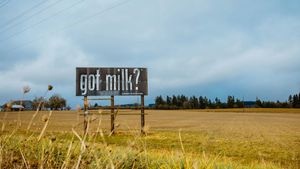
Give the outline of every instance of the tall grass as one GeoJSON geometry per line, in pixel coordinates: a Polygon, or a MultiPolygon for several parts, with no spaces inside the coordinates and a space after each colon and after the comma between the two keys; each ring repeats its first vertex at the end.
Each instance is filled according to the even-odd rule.
{"type": "MultiPolygon", "coordinates": [[[[59,138],[53,139],[51,135],[45,135],[39,142],[37,138],[39,133],[34,133],[35,136],[28,139],[28,135],[25,133],[19,133],[15,134],[10,137],[5,137],[7,133],[1,136],[1,153],[0,158],[2,168],[171,168],[253,168],[281,168],[271,163],[255,163],[248,165],[244,165],[229,159],[216,156],[209,156],[205,154],[198,156],[189,155],[185,154],[181,151],[175,151],[171,152],[162,150],[158,151],[153,151],[145,149],[143,146],[137,146],[134,144],[130,144],[121,147],[113,145],[105,144],[104,139],[103,142],[93,142],[94,138],[90,136],[80,136],[75,130],[76,140],[71,133],[64,133],[56,134],[59,138]]],[[[138,138],[138,141],[143,142],[143,138],[138,138]]],[[[99,137],[104,137],[101,133],[99,137]]]]}
{"type": "Polygon", "coordinates": [[[80,168],[167,168],[171,169],[176,168],[220,168],[233,169],[238,168],[248,169],[282,168],[279,164],[258,161],[246,164],[244,164],[227,157],[219,155],[209,155],[204,152],[201,154],[192,154],[186,153],[184,141],[180,130],[176,138],[180,145],[180,149],[169,150],[163,149],[148,149],[150,143],[147,138],[152,136],[141,136],[139,130],[130,130],[132,131],[125,144],[120,146],[111,143],[106,140],[114,137],[118,137],[118,134],[112,135],[109,133],[104,133],[101,124],[102,119],[101,112],[99,112],[100,116],[96,118],[89,119],[87,129],[89,130],[90,123],[98,121],[97,132],[88,131],[84,134],[77,129],[78,125],[74,126],[71,132],[58,132],[54,133],[46,132],[47,127],[49,123],[52,112],[51,110],[48,116],[44,118],[44,125],[42,130],[38,132],[20,130],[19,128],[15,128],[12,132],[6,131],[2,132],[0,138],[0,164],[1,168],[73,168],[77,169],[80,168]]]}

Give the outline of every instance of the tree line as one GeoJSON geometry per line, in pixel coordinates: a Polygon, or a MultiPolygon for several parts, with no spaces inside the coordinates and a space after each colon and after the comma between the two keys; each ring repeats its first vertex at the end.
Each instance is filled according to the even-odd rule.
{"type": "Polygon", "coordinates": [[[291,95],[289,96],[288,101],[283,102],[277,101],[276,102],[272,101],[264,101],[256,97],[256,101],[245,102],[242,99],[236,98],[233,96],[228,96],[226,102],[222,102],[218,97],[212,100],[208,98],[205,96],[200,96],[198,97],[194,96],[188,97],[184,95],[178,95],[166,96],[165,98],[160,95],[155,98],[155,108],[158,109],[207,109],[230,108],[242,108],[246,107],[267,108],[300,108],[300,92],[299,94],[291,95]]]}
{"type": "Polygon", "coordinates": [[[45,99],[44,97],[35,97],[32,102],[32,105],[33,109],[37,109],[39,107],[41,109],[45,109],[57,110],[61,110],[65,109],[69,110],[72,109],[68,106],[67,105],[66,107],[67,103],[66,99],[57,94],[53,94],[49,99],[45,99]]]}

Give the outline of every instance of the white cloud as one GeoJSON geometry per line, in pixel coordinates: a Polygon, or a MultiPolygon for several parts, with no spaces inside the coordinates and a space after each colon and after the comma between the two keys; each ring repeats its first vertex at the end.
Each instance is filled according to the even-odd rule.
{"type": "MultiPolygon", "coordinates": [[[[70,41],[66,38],[60,37],[52,37],[47,43],[43,43],[39,48],[38,56],[25,62],[20,62],[18,63],[8,71],[1,72],[0,81],[4,82],[0,84],[0,89],[7,89],[0,91],[5,95],[9,95],[12,97],[18,97],[23,85],[29,85],[33,89],[34,95],[42,95],[46,88],[48,84],[54,85],[54,91],[60,91],[66,86],[70,89],[71,84],[75,83],[75,68],[78,66],[85,66],[90,65],[91,61],[87,55],[80,49],[80,47],[70,41]]],[[[66,92],[69,94],[71,92],[66,92]]]]}
{"type": "MultiPolygon", "coordinates": [[[[70,100],[74,99],[75,77],[75,67],[80,66],[144,66],[149,68],[149,91],[156,93],[171,90],[182,89],[191,90],[190,85],[211,90],[210,86],[217,86],[229,91],[235,90],[236,94],[254,92],[270,95],[283,97],[293,91],[298,91],[300,57],[300,37],[299,33],[300,27],[299,11],[291,7],[288,3],[253,1],[238,1],[234,0],[222,2],[190,0],[186,2],[170,0],[144,1],[132,1],[99,15],[90,18],[65,29],[61,29],[80,18],[88,16],[96,12],[110,7],[114,3],[108,1],[87,1],[15,37],[0,47],[0,55],[6,62],[1,63],[0,74],[0,96],[17,97],[23,85],[29,84],[37,94],[44,91],[44,87],[49,83],[54,84],[57,92],[65,94],[70,100]],[[5,55],[3,51],[33,40],[25,49],[16,48],[15,55],[5,55]],[[270,84],[274,84],[274,90],[270,90],[270,84]],[[282,90],[276,94],[275,90],[282,90]]],[[[14,29],[17,30],[57,11],[73,3],[72,1],[65,1],[54,8],[36,18],[14,29]]],[[[0,21],[13,17],[16,13],[11,10],[0,16],[0,21]]],[[[220,90],[219,95],[227,95],[226,91],[220,90]]],[[[21,6],[16,6],[16,11],[24,8],[21,6]]],[[[198,88],[192,88],[197,93],[198,88]]]]}

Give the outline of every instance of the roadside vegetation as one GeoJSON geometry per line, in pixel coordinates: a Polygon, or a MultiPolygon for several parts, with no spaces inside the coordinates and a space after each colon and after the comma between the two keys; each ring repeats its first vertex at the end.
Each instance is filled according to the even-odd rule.
{"type": "MultiPolygon", "coordinates": [[[[258,121],[263,120],[260,124],[266,124],[257,126],[253,122],[253,127],[250,131],[234,123],[230,126],[224,126],[225,128],[237,126],[235,128],[220,130],[207,123],[202,123],[203,127],[208,129],[199,128],[195,131],[162,128],[154,130],[146,128],[146,135],[140,135],[140,129],[120,129],[113,135],[107,131],[107,127],[104,120],[101,116],[96,116],[100,118],[91,117],[87,134],[82,134],[82,123],[79,121],[78,125],[74,125],[67,131],[59,130],[61,122],[56,122],[55,118],[60,118],[65,117],[65,125],[71,120],[67,118],[70,114],[80,115],[73,111],[64,115],[62,111],[53,112],[38,112],[38,115],[33,120],[30,130],[23,126],[28,126],[29,116],[37,112],[23,112],[21,118],[28,122],[21,121],[22,126],[17,126],[18,122],[12,123],[3,120],[4,126],[0,136],[0,164],[1,168],[171,168],[232,168],[251,169],[284,168],[299,169],[300,155],[299,133],[293,131],[299,130],[299,126],[291,124],[285,128],[281,129],[271,125],[276,124],[277,126],[288,125],[284,122],[281,122],[276,119],[267,121],[263,118],[273,118],[284,115],[275,113],[268,115],[259,113],[261,109],[257,109],[258,113],[253,112],[249,115],[238,112],[234,113],[233,116],[242,115],[250,119],[255,117],[258,121]],[[54,117],[59,114],[63,114],[59,117],[54,117]]],[[[204,112],[190,112],[191,114],[198,113],[214,114],[208,118],[215,117],[220,119],[228,115],[223,112],[204,112]]],[[[148,113],[158,113],[160,118],[164,118],[163,111],[153,110],[148,113]]],[[[286,112],[295,117],[299,117],[295,109],[288,109],[296,112],[286,112]]],[[[179,113],[174,110],[164,113],[172,113],[178,117],[179,113]]],[[[268,111],[277,110],[279,109],[268,109],[268,111]]],[[[189,112],[180,112],[181,115],[189,112]]],[[[13,114],[16,118],[18,113],[13,114]]],[[[212,119],[210,123],[215,123],[212,119]]],[[[287,109],[281,109],[282,112],[287,109]]]]}

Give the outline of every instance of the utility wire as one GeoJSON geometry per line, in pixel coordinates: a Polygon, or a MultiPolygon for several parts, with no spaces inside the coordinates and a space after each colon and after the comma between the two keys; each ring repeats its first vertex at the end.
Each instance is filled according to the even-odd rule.
{"type": "MultiPolygon", "coordinates": [[[[85,17],[83,17],[63,27],[62,28],[51,32],[51,34],[57,33],[75,25],[76,25],[82,22],[86,22],[94,17],[105,13],[111,10],[120,6],[124,5],[130,1],[132,0],[125,0],[123,1],[118,2],[120,3],[116,3],[116,4],[92,14],[85,17]]],[[[16,49],[21,48],[30,44],[45,37],[45,36],[42,35],[37,38],[22,44],[23,45],[21,45],[10,50],[8,51],[15,51],[16,49]]]]}
{"type": "Polygon", "coordinates": [[[58,31],[60,31],[64,30],[70,27],[72,27],[82,22],[82,23],[85,22],[86,22],[94,17],[105,13],[106,12],[107,12],[117,7],[124,5],[130,1],[132,0],[125,0],[123,1],[119,1],[119,3],[117,3],[113,5],[112,5],[109,7],[95,13],[81,18],[68,25],[65,26],[58,31]]]}
{"type": "Polygon", "coordinates": [[[0,6],[1,5],[7,2],[9,0],[3,0],[0,2],[0,6]]]}
{"type": "Polygon", "coordinates": [[[0,33],[1,34],[2,34],[8,30],[9,30],[14,27],[25,21],[29,20],[35,16],[43,12],[49,8],[50,8],[55,5],[59,3],[59,2],[63,2],[60,0],[58,0],[50,4],[44,8],[43,7],[40,11],[39,9],[36,13],[34,13],[28,17],[26,18],[24,19],[26,20],[21,20],[21,21],[14,24],[10,26],[5,29],[3,29],[0,33]]]}
{"type": "Polygon", "coordinates": [[[24,17],[24,15],[36,8],[48,1],[49,0],[42,0],[42,1],[38,3],[30,8],[24,11],[18,15],[7,21],[1,26],[0,27],[2,28],[7,26],[11,23],[20,18],[24,17]]]}
{"type": "Polygon", "coordinates": [[[60,10],[52,15],[49,16],[37,22],[32,25],[30,25],[15,33],[10,35],[7,37],[3,39],[0,39],[0,43],[6,40],[8,40],[28,30],[31,28],[36,26],[58,15],[67,10],[68,10],[81,3],[85,1],[84,0],[80,0],[78,1],[77,1],[70,6],[67,7],[60,10]]]}
{"type": "Polygon", "coordinates": [[[4,7],[5,6],[9,3],[9,0],[3,0],[1,4],[0,3],[0,8],[4,7]]]}

